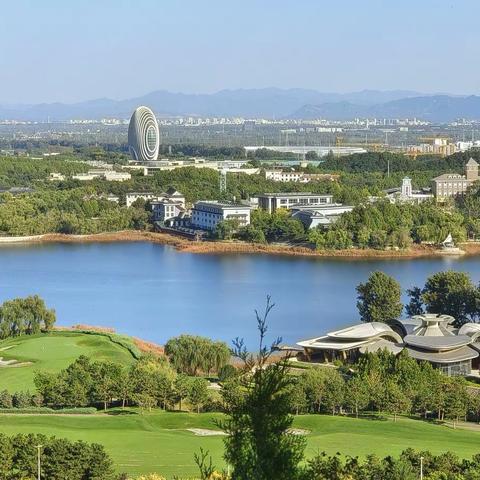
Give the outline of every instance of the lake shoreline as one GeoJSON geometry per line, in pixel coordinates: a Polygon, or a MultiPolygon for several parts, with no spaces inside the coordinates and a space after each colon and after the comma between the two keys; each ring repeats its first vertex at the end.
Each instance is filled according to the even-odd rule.
{"type": "Polygon", "coordinates": [[[480,255],[480,242],[461,243],[459,246],[464,253],[451,255],[429,245],[416,245],[407,250],[386,250],[364,249],[330,250],[319,251],[303,246],[294,246],[282,244],[256,244],[237,241],[210,241],[198,242],[170,234],[130,230],[123,231],[84,235],[50,234],[25,237],[1,238],[0,245],[24,244],[39,243],[105,243],[128,242],[148,242],[172,246],[179,252],[202,254],[261,254],[323,258],[374,259],[411,259],[418,258],[468,255],[480,255]]]}

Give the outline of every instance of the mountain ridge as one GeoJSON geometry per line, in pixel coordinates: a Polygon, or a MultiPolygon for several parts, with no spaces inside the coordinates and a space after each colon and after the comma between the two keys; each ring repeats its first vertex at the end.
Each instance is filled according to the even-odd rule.
{"type": "Polygon", "coordinates": [[[438,122],[448,122],[461,117],[472,119],[480,119],[480,97],[475,95],[425,94],[408,90],[395,90],[389,91],[367,90],[345,93],[319,92],[315,90],[298,88],[284,89],[271,87],[255,89],[225,89],[212,94],[188,94],[163,90],[157,90],[138,97],[122,100],[114,100],[105,97],[69,104],[59,102],[21,105],[0,104],[0,119],[34,121],[66,121],[74,119],[129,118],[135,108],[143,104],[148,106],[160,117],[190,116],[217,117],[308,119],[323,118],[333,120],[345,120],[357,117],[396,118],[416,118],[438,122]]]}
{"type": "Polygon", "coordinates": [[[59,102],[19,105],[0,104],[0,118],[21,120],[44,121],[49,118],[53,121],[63,121],[77,118],[92,119],[112,116],[127,118],[138,105],[146,104],[159,116],[238,116],[249,117],[284,118],[308,104],[319,104],[331,101],[351,101],[363,105],[370,105],[384,101],[418,95],[418,92],[403,90],[383,91],[369,90],[347,93],[332,93],[300,88],[285,89],[273,88],[224,90],[211,94],[188,94],[163,90],[157,90],[138,97],[122,100],[116,100],[101,98],[68,104],[59,102]]]}

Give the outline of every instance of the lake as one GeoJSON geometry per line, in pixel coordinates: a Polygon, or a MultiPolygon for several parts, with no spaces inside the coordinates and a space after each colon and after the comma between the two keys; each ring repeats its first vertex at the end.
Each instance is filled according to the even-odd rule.
{"type": "Polygon", "coordinates": [[[453,269],[468,272],[476,283],[480,280],[480,257],[446,258],[431,258],[396,260],[377,259],[373,260],[311,258],[251,254],[203,255],[177,252],[173,247],[141,242],[135,243],[0,245],[0,300],[39,293],[56,311],[59,325],[86,324],[113,327],[118,331],[163,344],[170,337],[183,333],[199,334],[228,341],[237,336],[244,337],[251,346],[256,338],[254,308],[263,309],[268,293],[276,304],[270,319],[270,337],[282,336],[286,343],[293,343],[358,321],[355,286],[366,280],[371,271],[381,270],[395,277],[405,289],[417,285],[421,286],[428,275],[441,270],[453,269]]]}

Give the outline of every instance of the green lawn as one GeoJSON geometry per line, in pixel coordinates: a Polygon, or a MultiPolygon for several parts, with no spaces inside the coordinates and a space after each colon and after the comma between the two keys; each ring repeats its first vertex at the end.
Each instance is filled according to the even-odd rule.
{"type": "MultiPolygon", "coordinates": [[[[192,456],[201,447],[210,451],[217,466],[222,467],[222,456],[223,446],[221,437],[199,437],[185,430],[192,427],[216,429],[214,421],[220,414],[206,414],[166,413],[157,411],[149,414],[101,415],[71,417],[65,416],[28,416],[0,415],[0,431],[8,434],[32,432],[84,440],[103,444],[114,460],[117,471],[135,474],[155,471],[169,477],[173,475],[186,476],[197,473],[192,456]]],[[[372,420],[313,415],[296,417],[294,426],[309,429],[307,457],[323,450],[331,454],[338,452],[351,456],[373,453],[383,456],[397,454],[405,448],[428,449],[436,453],[450,450],[462,457],[468,457],[480,451],[480,432],[475,432],[426,423],[420,420],[400,419],[395,423],[391,420],[372,420]]]]}
{"type": "Polygon", "coordinates": [[[11,338],[0,342],[0,356],[5,360],[13,359],[22,362],[32,362],[28,365],[15,367],[15,366],[0,367],[0,390],[6,388],[11,392],[30,389],[34,391],[33,374],[35,370],[52,371],[58,371],[66,367],[82,354],[97,360],[111,360],[125,365],[134,361],[130,352],[125,348],[112,342],[108,337],[100,335],[70,332],[51,332],[53,333],[11,338]],[[4,347],[12,347],[3,351],[4,347]]]}

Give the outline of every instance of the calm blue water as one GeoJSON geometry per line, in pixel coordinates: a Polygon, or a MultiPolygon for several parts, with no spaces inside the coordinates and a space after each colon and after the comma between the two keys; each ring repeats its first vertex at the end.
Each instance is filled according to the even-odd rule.
{"type": "Polygon", "coordinates": [[[113,243],[109,244],[59,244],[0,247],[0,300],[39,293],[57,312],[59,325],[82,323],[113,327],[119,332],[133,335],[157,342],[163,342],[172,336],[182,333],[194,333],[228,341],[237,336],[243,336],[251,344],[256,337],[254,308],[263,308],[266,295],[270,294],[276,304],[271,316],[271,337],[280,335],[288,344],[357,321],[355,286],[375,270],[382,270],[398,279],[404,288],[423,284],[428,275],[440,270],[453,269],[469,272],[476,283],[480,280],[480,257],[403,260],[369,260],[319,259],[261,255],[199,255],[177,252],[171,247],[146,243],[113,243]]]}

